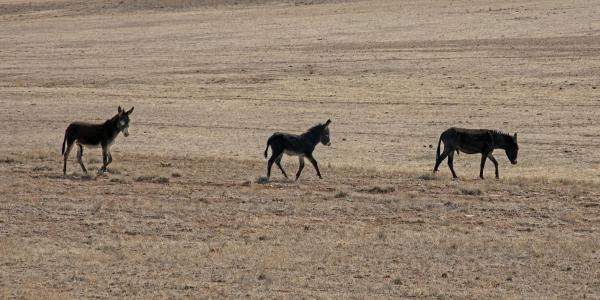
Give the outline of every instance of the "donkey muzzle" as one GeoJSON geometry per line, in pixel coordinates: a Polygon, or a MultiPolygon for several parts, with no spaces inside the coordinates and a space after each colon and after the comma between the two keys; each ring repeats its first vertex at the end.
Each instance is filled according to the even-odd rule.
{"type": "Polygon", "coordinates": [[[331,142],[329,142],[325,145],[327,146],[331,146],[331,142]]]}
{"type": "Polygon", "coordinates": [[[127,127],[123,129],[123,133],[125,137],[128,137],[129,135],[128,128],[127,127]]]}
{"type": "Polygon", "coordinates": [[[511,161],[512,164],[515,165],[517,164],[517,160],[515,160],[511,161]]]}

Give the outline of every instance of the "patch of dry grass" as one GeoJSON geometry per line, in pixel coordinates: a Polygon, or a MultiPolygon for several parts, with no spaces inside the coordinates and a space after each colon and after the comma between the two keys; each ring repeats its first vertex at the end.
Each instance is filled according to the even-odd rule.
{"type": "Polygon", "coordinates": [[[358,191],[374,194],[382,194],[391,193],[395,191],[396,189],[392,186],[374,186],[372,187],[367,188],[363,189],[361,189],[358,191]]]}
{"type": "Polygon", "coordinates": [[[153,174],[149,174],[147,175],[141,175],[136,177],[134,181],[141,182],[147,182],[165,184],[170,182],[169,178],[164,176],[153,174]]]}
{"type": "MultiPolygon", "coordinates": [[[[600,224],[598,155],[594,141],[600,128],[596,115],[598,73],[590,71],[598,63],[600,42],[592,26],[597,18],[593,1],[540,1],[519,4],[464,1],[355,1],[319,0],[317,6],[288,2],[247,8],[248,0],[231,7],[216,5],[210,9],[165,10],[174,3],[126,1],[108,10],[88,1],[53,3],[9,0],[0,10],[0,22],[2,62],[0,95],[2,120],[0,154],[15,161],[0,163],[0,278],[0,296],[23,298],[55,297],[60,298],[290,298],[478,298],[600,298],[596,283],[600,224]],[[120,135],[112,146],[113,165],[126,172],[118,176],[62,176],[59,149],[67,123],[74,121],[102,122],[116,113],[116,105],[135,106],[128,139],[120,135]],[[451,126],[495,128],[520,134],[519,165],[510,165],[501,150],[496,152],[502,180],[478,180],[479,156],[459,154],[454,163],[461,179],[453,181],[445,162],[437,175],[429,177],[440,132],[451,126]],[[264,141],[275,131],[298,133],[331,117],[332,147],[317,146],[315,151],[324,179],[316,178],[314,169],[308,162],[299,184],[283,179],[280,172],[270,185],[247,181],[265,173],[264,141]],[[52,166],[52,170],[33,172],[38,165],[52,166]],[[352,192],[350,202],[334,196],[352,192]],[[170,184],[141,184],[158,180],[170,184]]],[[[285,156],[282,164],[289,174],[296,172],[299,160],[285,156]]],[[[99,149],[86,152],[86,159],[100,164],[99,149]]]]}
{"type": "Polygon", "coordinates": [[[464,187],[459,189],[460,193],[464,195],[477,196],[484,194],[484,192],[483,190],[479,188],[474,188],[464,187]]]}

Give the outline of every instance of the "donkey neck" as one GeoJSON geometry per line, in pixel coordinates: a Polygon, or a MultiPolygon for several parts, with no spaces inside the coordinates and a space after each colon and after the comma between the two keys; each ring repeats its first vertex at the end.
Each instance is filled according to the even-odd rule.
{"type": "Polygon", "coordinates": [[[317,125],[301,135],[301,137],[315,147],[320,141],[323,130],[322,128],[318,127],[318,125],[317,125]]]}
{"type": "Polygon", "coordinates": [[[118,124],[119,121],[117,117],[113,117],[103,123],[103,130],[106,136],[110,138],[110,139],[114,139],[118,134],[120,131],[118,124]]]}
{"type": "Polygon", "coordinates": [[[494,148],[496,148],[506,150],[508,146],[508,139],[512,137],[504,133],[492,130],[490,132],[492,135],[494,142],[494,148]]]}

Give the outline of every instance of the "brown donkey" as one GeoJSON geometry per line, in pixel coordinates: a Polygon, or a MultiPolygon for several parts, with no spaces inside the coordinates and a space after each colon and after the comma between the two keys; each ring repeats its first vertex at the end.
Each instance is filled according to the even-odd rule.
{"type": "Polygon", "coordinates": [[[270,178],[272,165],[275,163],[287,179],[288,177],[281,165],[281,160],[284,153],[293,156],[299,156],[299,168],[296,174],[295,180],[297,181],[304,167],[304,156],[308,159],[314,167],[319,178],[322,178],[316,159],[313,156],[313,152],[316,146],[320,143],[329,146],[331,145],[329,127],[331,120],[327,120],[325,124],[318,124],[309,129],[304,133],[300,135],[276,132],[268,139],[266,148],[264,153],[265,159],[268,155],[268,148],[271,147],[272,155],[268,161],[267,168],[267,178],[270,178]]]}
{"type": "Polygon", "coordinates": [[[448,165],[454,178],[457,178],[453,165],[454,152],[459,153],[459,151],[469,154],[481,154],[480,174],[480,178],[485,178],[483,173],[486,160],[488,159],[495,165],[495,176],[499,179],[498,163],[492,154],[495,149],[503,149],[512,164],[517,164],[517,159],[519,147],[517,143],[517,132],[512,136],[495,130],[483,129],[474,129],[454,128],[448,129],[442,133],[438,142],[436,157],[436,161],[433,172],[435,173],[443,160],[448,157],[448,165]],[[440,144],[444,143],[444,151],[440,155],[440,144]]]}
{"type": "Polygon", "coordinates": [[[81,122],[74,122],[69,125],[66,130],[64,140],[62,146],[62,154],[64,158],[63,174],[66,175],[67,160],[73,144],[76,143],[78,147],[77,160],[86,175],[87,171],[82,161],[83,153],[83,146],[90,147],[102,147],[103,164],[98,173],[105,172],[107,167],[112,161],[112,157],[110,153],[110,147],[119,133],[122,132],[126,138],[130,134],[128,133],[129,121],[129,115],[133,112],[133,107],[128,111],[124,111],[119,105],[118,110],[118,114],[101,124],[93,124],[81,122]]]}

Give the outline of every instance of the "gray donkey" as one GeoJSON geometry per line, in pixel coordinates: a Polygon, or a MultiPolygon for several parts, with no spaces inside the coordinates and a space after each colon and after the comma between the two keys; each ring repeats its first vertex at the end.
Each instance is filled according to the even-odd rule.
{"type": "Polygon", "coordinates": [[[267,174],[267,178],[270,178],[272,166],[275,162],[285,177],[289,178],[281,165],[281,160],[284,153],[293,156],[299,156],[299,168],[297,172],[295,180],[297,181],[304,167],[304,156],[310,161],[316,170],[318,177],[322,179],[317,162],[312,154],[316,146],[319,142],[327,146],[331,145],[328,125],[332,122],[328,119],[325,124],[319,124],[311,128],[304,133],[300,135],[276,132],[268,139],[266,148],[264,154],[266,159],[268,155],[268,148],[271,147],[272,155],[268,161],[267,174]]]}
{"type": "Polygon", "coordinates": [[[107,167],[112,161],[112,157],[110,153],[110,147],[119,133],[123,132],[124,136],[128,137],[129,117],[134,108],[133,107],[128,111],[124,111],[119,105],[117,115],[101,124],[93,124],[81,122],[74,122],[69,125],[66,130],[62,147],[62,154],[64,158],[63,174],[66,174],[67,160],[72,147],[76,142],[78,147],[77,160],[86,175],[87,171],[82,161],[83,153],[83,146],[90,147],[102,147],[103,164],[98,173],[105,172],[107,167]]]}
{"type": "Polygon", "coordinates": [[[517,158],[519,147],[517,143],[517,132],[513,136],[495,130],[483,129],[474,129],[454,128],[448,129],[441,134],[438,144],[436,155],[436,161],[433,173],[437,172],[440,164],[447,156],[448,164],[454,178],[458,178],[453,167],[454,150],[458,155],[459,151],[469,154],[475,154],[479,153],[482,155],[480,169],[480,178],[484,178],[483,173],[486,160],[487,158],[495,165],[495,176],[499,179],[498,163],[492,154],[494,149],[501,149],[505,150],[507,156],[513,165],[517,164],[517,158]],[[440,144],[444,142],[444,151],[440,155],[440,144]]]}

